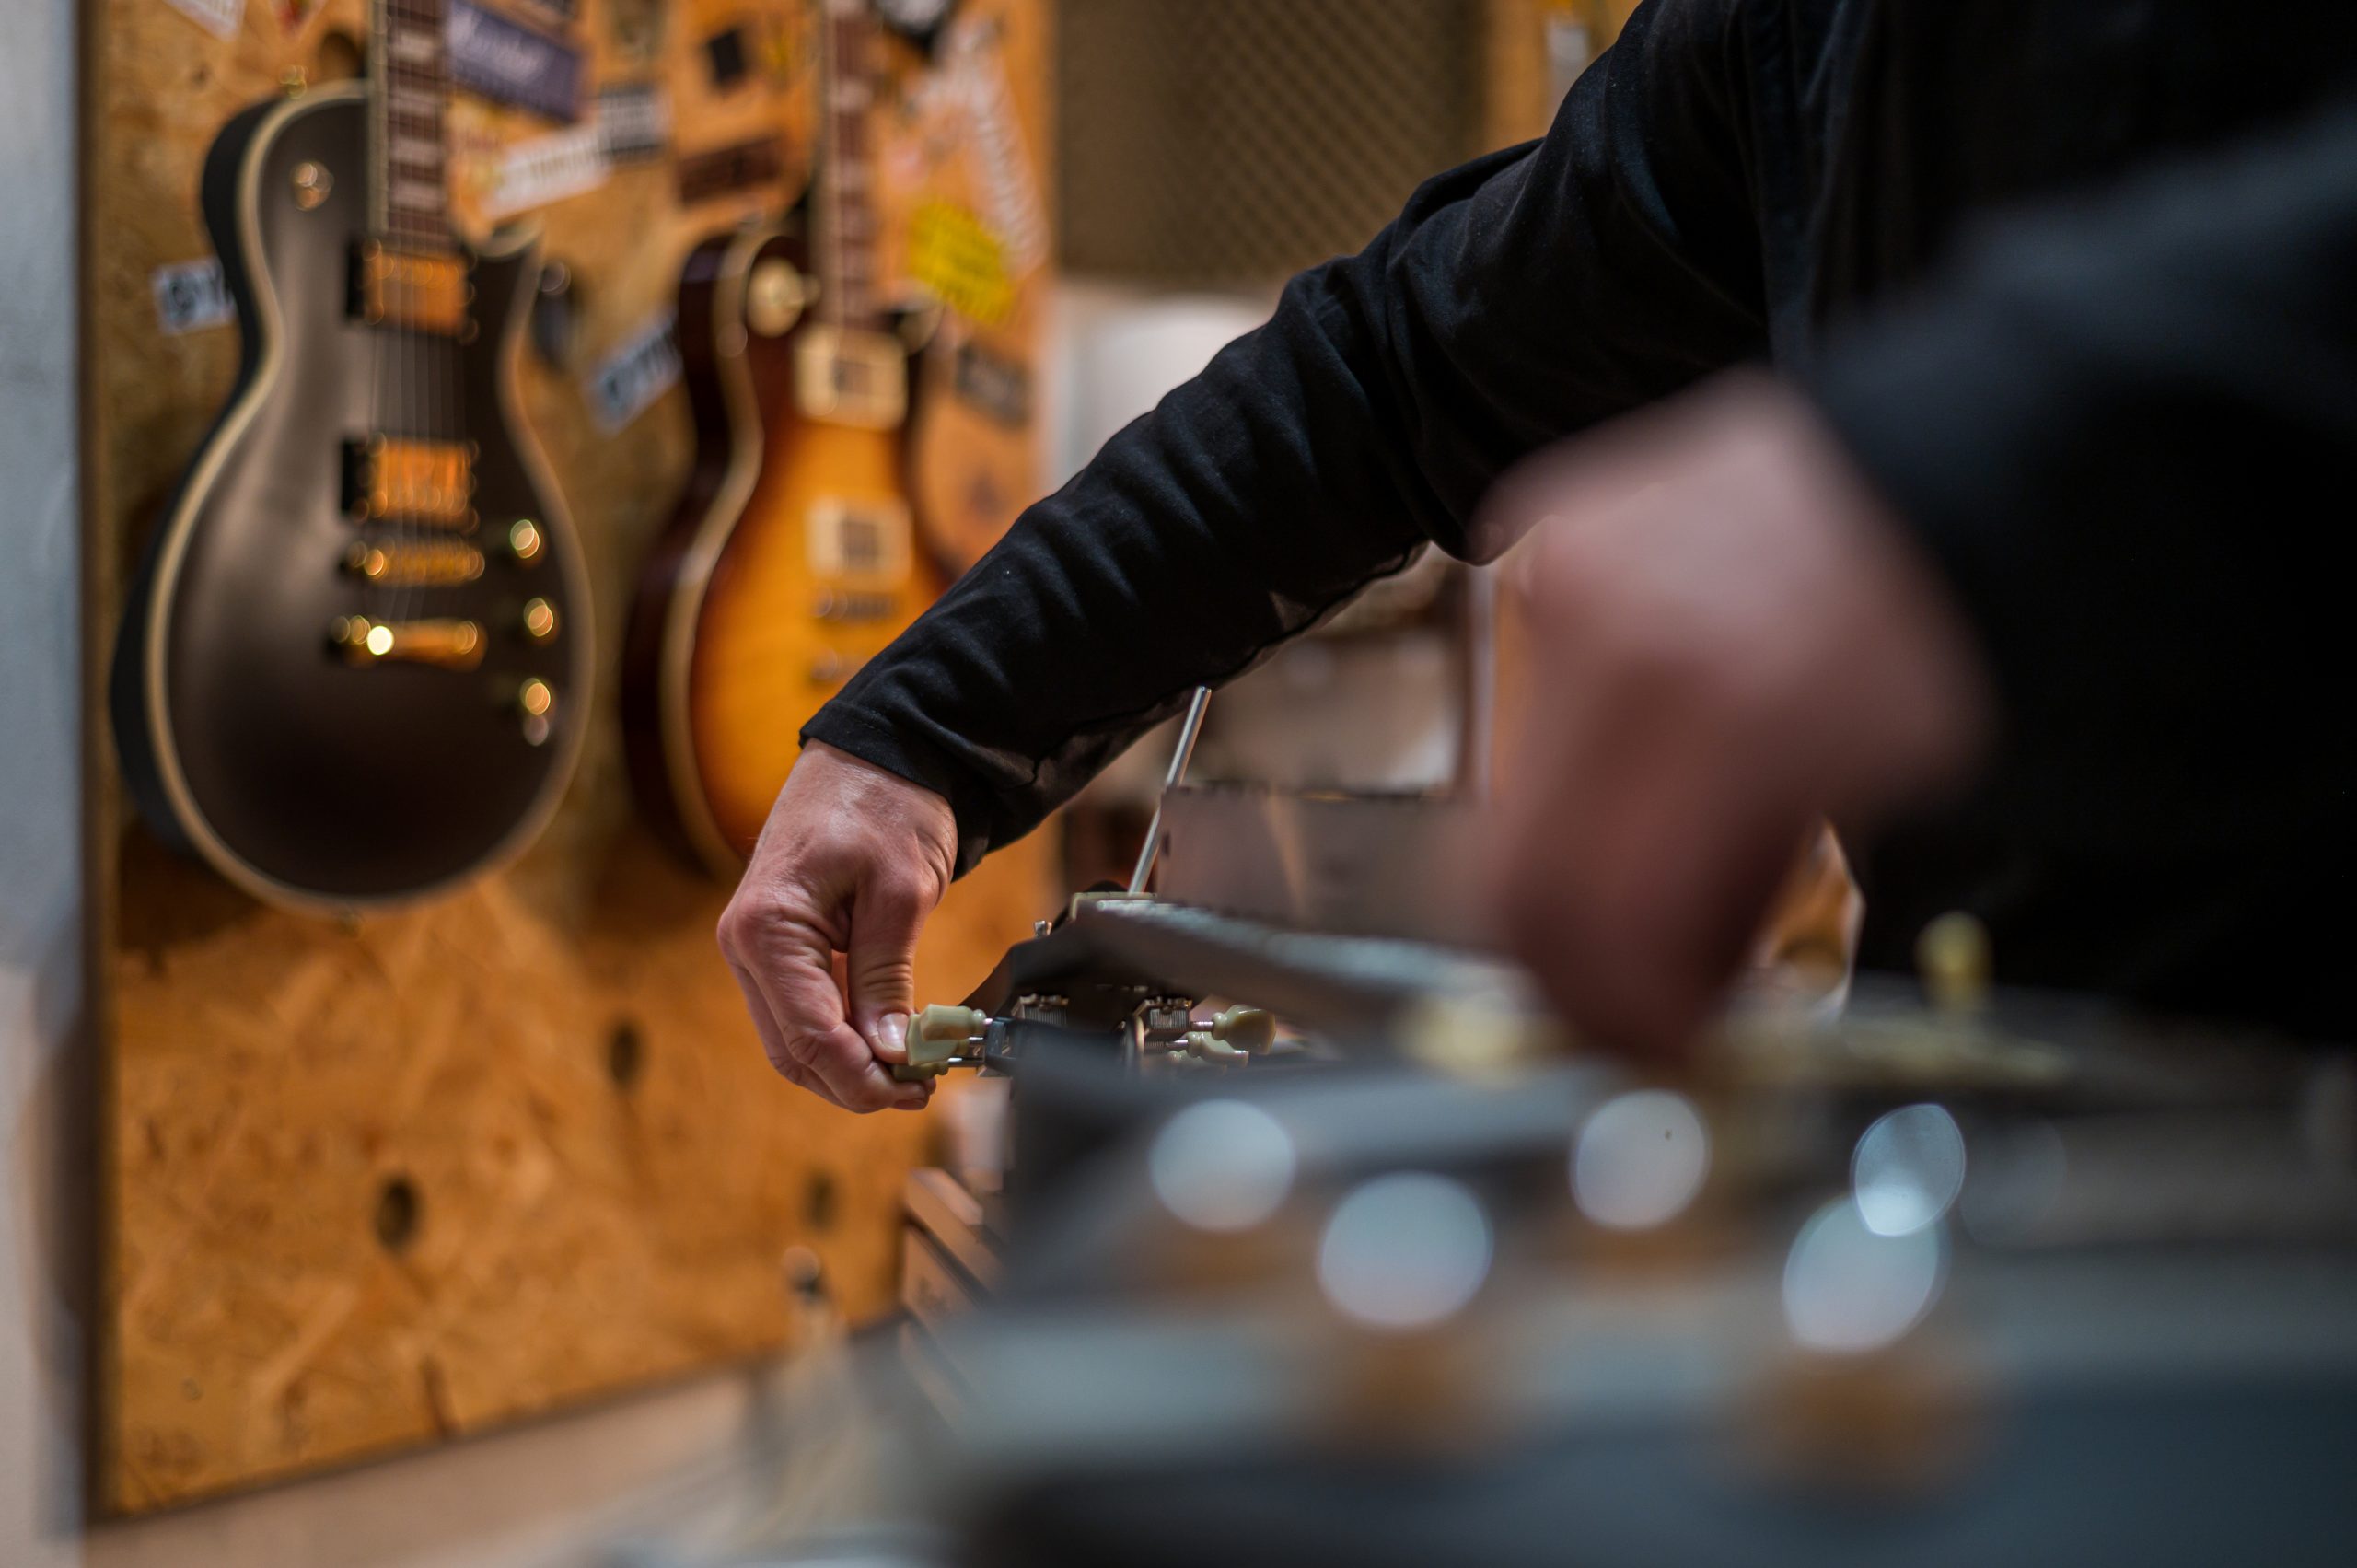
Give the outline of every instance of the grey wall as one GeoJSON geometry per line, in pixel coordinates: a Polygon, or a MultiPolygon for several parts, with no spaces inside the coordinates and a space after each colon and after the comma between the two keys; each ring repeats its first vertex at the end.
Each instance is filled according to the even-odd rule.
{"type": "Polygon", "coordinates": [[[68,0],[5,0],[8,47],[0,50],[0,1563],[9,1568],[169,1568],[563,1563],[593,1560],[597,1544],[680,1503],[680,1488],[738,1452],[762,1402],[747,1378],[721,1378],[488,1439],[130,1526],[86,1529],[80,1509],[82,1316],[74,1291],[87,1264],[87,1056],[78,958],[77,560],[73,268],[74,7],[68,0]]]}

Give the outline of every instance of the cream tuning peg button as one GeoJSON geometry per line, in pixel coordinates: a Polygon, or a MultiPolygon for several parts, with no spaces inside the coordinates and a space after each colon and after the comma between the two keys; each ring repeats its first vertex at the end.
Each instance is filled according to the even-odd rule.
{"type": "Polygon", "coordinates": [[[1276,1026],[1272,1016],[1264,1009],[1237,1005],[1225,1009],[1214,1017],[1210,1033],[1216,1040],[1247,1053],[1261,1053],[1271,1049],[1276,1038],[1276,1026]]]}
{"type": "Polygon", "coordinates": [[[966,1006],[929,1005],[912,1021],[907,1042],[908,1060],[912,1066],[934,1063],[959,1054],[968,1042],[984,1032],[989,1021],[988,1014],[966,1006]]]}
{"type": "Polygon", "coordinates": [[[1963,1014],[1979,1011],[1987,1002],[1992,970],[1991,941],[1985,925],[1976,917],[1965,912],[1951,912],[1930,922],[1920,934],[1915,948],[1920,977],[1933,1005],[1945,1012],[1963,1014]]]}
{"type": "Polygon", "coordinates": [[[1192,1030],[1184,1035],[1185,1045],[1189,1053],[1205,1062],[1229,1062],[1248,1060],[1248,1055],[1245,1050],[1219,1039],[1213,1032],[1207,1030],[1192,1030]]]}

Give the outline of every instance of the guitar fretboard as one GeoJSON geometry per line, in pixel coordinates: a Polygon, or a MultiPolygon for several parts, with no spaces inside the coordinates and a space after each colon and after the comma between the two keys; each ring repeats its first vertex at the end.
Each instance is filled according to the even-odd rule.
{"type": "Polygon", "coordinates": [[[874,92],[873,25],[865,0],[822,0],[823,42],[820,154],[817,172],[819,308],[820,319],[833,325],[866,331],[877,323],[877,227],[868,155],[869,111],[874,92]]]}
{"type": "Polygon", "coordinates": [[[373,48],[375,213],[377,233],[389,244],[404,250],[439,252],[454,249],[447,194],[445,112],[450,90],[446,33],[447,0],[375,0],[373,48]]]}

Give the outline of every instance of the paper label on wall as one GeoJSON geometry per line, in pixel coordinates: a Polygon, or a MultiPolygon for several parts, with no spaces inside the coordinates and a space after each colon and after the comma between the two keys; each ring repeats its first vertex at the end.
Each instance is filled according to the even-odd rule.
{"type": "Polygon", "coordinates": [[[652,84],[622,84],[601,89],[597,95],[596,123],[599,129],[602,152],[609,164],[616,167],[650,161],[660,156],[668,141],[671,124],[669,99],[662,88],[652,84]]]}
{"type": "Polygon", "coordinates": [[[952,28],[948,41],[948,75],[970,120],[970,151],[977,160],[985,202],[1002,247],[1004,265],[1018,278],[1046,261],[1050,251],[1049,226],[1034,166],[1022,139],[994,27],[970,17],[952,28]]]}
{"type": "Polygon", "coordinates": [[[627,425],[680,379],[681,364],[675,338],[673,318],[668,311],[625,341],[594,368],[585,381],[585,392],[600,432],[611,435],[627,425]]]}
{"type": "Polygon", "coordinates": [[[493,157],[482,203],[484,215],[496,220],[593,190],[603,184],[610,174],[601,126],[591,122],[517,143],[501,150],[493,157]]]}
{"type": "Polygon", "coordinates": [[[223,40],[235,40],[241,28],[246,0],[167,0],[172,6],[223,40]]]}
{"type": "Polygon", "coordinates": [[[958,314],[988,326],[1003,323],[1013,311],[1016,288],[1002,241],[970,211],[948,202],[932,201],[917,208],[909,226],[908,276],[958,314]]]}
{"type": "Polygon", "coordinates": [[[167,335],[175,336],[234,322],[237,312],[217,257],[161,266],[150,275],[160,326],[167,335]]]}

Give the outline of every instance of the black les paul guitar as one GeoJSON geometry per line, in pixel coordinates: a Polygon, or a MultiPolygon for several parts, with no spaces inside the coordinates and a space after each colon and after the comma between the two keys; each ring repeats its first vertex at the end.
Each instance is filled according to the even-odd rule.
{"type": "Polygon", "coordinates": [[[204,167],[203,207],[238,311],[244,354],[237,390],[159,525],[130,594],[114,662],[110,704],[126,780],[149,823],[258,896],[299,908],[346,910],[437,891],[519,851],[547,820],[575,764],[589,704],[590,602],[574,531],[518,412],[514,368],[535,272],[535,244],[510,235],[478,254],[456,238],[447,204],[444,0],[374,0],[368,81],[256,107],[225,127],[204,167]]]}

